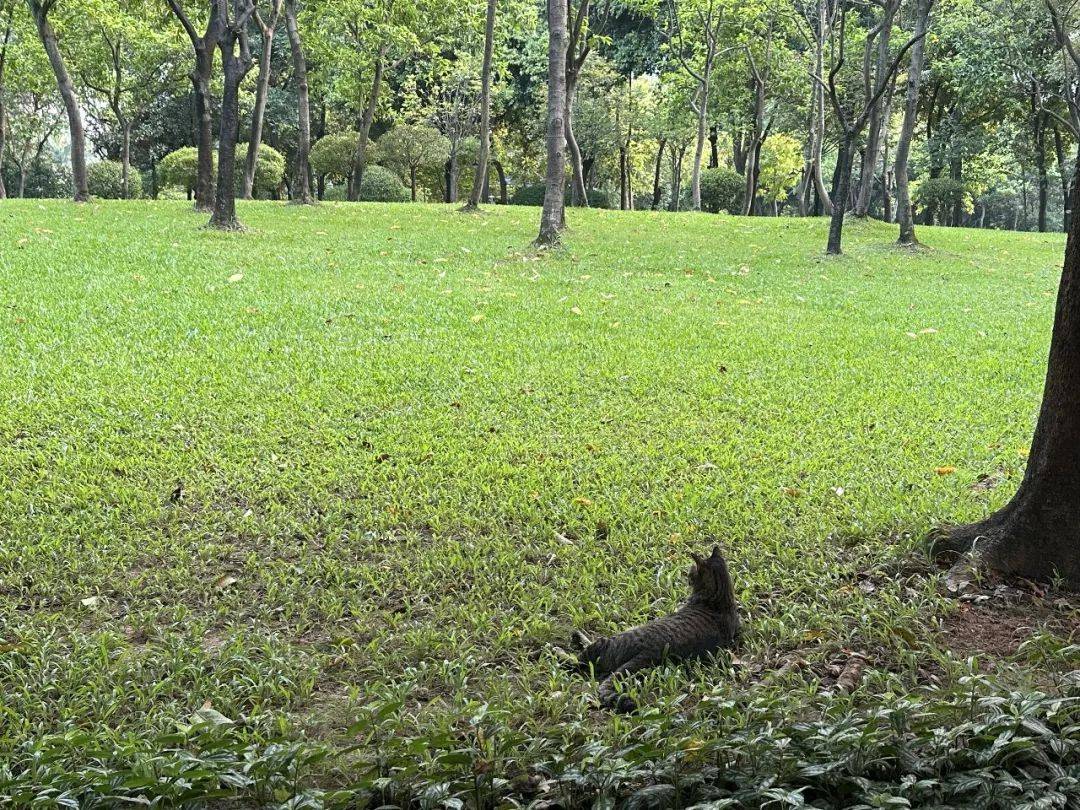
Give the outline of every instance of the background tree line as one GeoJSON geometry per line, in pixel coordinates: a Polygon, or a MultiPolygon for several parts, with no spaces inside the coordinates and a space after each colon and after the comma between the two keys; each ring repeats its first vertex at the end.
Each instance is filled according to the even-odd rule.
{"type": "Polygon", "coordinates": [[[1030,0],[745,0],[476,0],[455,4],[426,0],[0,0],[0,194],[14,196],[189,197],[227,227],[236,223],[231,198],[415,200],[542,204],[550,147],[559,149],[566,167],[553,174],[567,205],[643,209],[726,211],[753,216],[833,215],[837,251],[845,212],[899,222],[909,242],[918,223],[1038,230],[1065,229],[1080,119],[1072,100],[1077,71],[1073,4],[1030,0]],[[549,81],[552,12],[564,25],[558,82],[549,81]],[[554,142],[550,108],[561,113],[554,142]]]}

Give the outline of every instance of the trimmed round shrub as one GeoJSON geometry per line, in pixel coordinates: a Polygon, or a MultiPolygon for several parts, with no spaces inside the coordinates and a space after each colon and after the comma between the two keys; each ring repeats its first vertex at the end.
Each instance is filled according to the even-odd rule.
{"type": "Polygon", "coordinates": [[[367,166],[364,172],[360,188],[360,200],[371,202],[406,202],[409,198],[409,191],[395,173],[385,167],[376,164],[367,166]]]}
{"type": "MultiPolygon", "coordinates": [[[[159,167],[162,183],[166,185],[176,186],[187,192],[194,191],[197,184],[198,168],[198,150],[194,147],[183,147],[168,154],[161,160],[159,167]]],[[[216,165],[216,154],[213,159],[216,165]]]]}
{"type": "MultiPolygon", "coordinates": [[[[87,178],[90,194],[101,199],[123,199],[123,166],[121,162],[115,161],[100,161],[87,166],[87,178]]],[[[135,199],[141,197],[142,187],[142,179],[137,169],[129,166],[128,187],[128,199],[135,199]]]]}
{"type": "Polygon", "coordinates": [[[745,194],[745,178],[732,169],[722,167],[703,170],[700,177],[702,210],[712,213],[717,213],[724,211],[731,213],[741,213],[745,194]]]}
{"type": "MultiPolygon", "coordinates": [[[[520,186],[516,189],[509,201],[511,205],[534,206],[543,206],[546,187],[542,184],[520,186]]],[[[601,189],[588,189],[587,193],[588,205],[593,208],[608,209],[617,207],[617,199],[612,192],[601,189]]],[[[565,195],[567,205],[569,205],[570,194],[568,189],[565,195]]]]}
{"type": "Polygon", "coordinates": [[[516,188],[509,201],[511,205],[530,206],[542,206],[544,201],[545,191],[544,185],[537,184],[533,185],[524,185],[516,188]]]}
{"type": "MultiPolygon", "coordinates": [[[[261,142],[256,160],[256,166],[252,193],[254,198],[268,198],[274,196],[280,187],[285,177],[286,162],[284,157],[279,151],[261,142]]],[[[236,145],[236,160],[235,179],[238,193],[242,188],[244,170],[246,165],[248,145],[245,141],[236,145]]]]}
{"type": "Polygon", "coordinates": [[[310,155],[310,162],[313,174],[317,177],[327,177],[337,181],[345,180],[351,173],[359,135],[352,131],[327,135],[317,141],[312,147],[310,155]]]}

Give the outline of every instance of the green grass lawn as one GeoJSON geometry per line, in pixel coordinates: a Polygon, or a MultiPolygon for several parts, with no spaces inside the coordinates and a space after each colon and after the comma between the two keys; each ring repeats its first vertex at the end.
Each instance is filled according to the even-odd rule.
{"type": "MultiPolygon", "coordinates": [[[[627,739],[636,722],[593,709],[594,684],[562,673],[553,650],[575,626],[600,635],[673,608],[683,596],[687,551],[724,545],[748,622],[740,660],[660,670],[631,687],[644,705],[664,707],[664,717],[691,717],[701,701],[761,695],[799,712],[825,699],[828,663],[854,650],[870,658],[863,699],[956,680],[966,668],[941,640],[940,624],[957,606],[938,595],[936,577],[916,576],[922,536],[937,522],[975,519],[1004,502],[1018,483],[1039,402],[1064,237],[921,228],[928,252],[897,250],[892,226],[852,223],[843,259],[825,259],[825,220],[750,219],[701,215],[573,211],[565,250],[534,254],[535,208],[493,209],[478,217],[425,205],[240,205],[247,233],[215,234],[183,203],[3,202],[0,215],[0,752],[79,729],[67,763],[116,746],[149,745],[208,704],[251,738],[360,743],[359,758],[388,743],[370,728],[439,744],[465,738],[480,707],[503,728],[522,732],[514,750],[557,735],[602,742],[627,739]],[[374,705],[385,712],[362,732],[348,727],[374,705]],[[775,674],[797,657],[807,669],[775,674]],[[1000,486],[972,488],[986,474],[1000,486]]],[[[345,765],[312,766],[323,786],[349,779],[345,765]]],[[[1036,646],[1049,658],[1059,653],[1051,633],[1036,646]]]]}

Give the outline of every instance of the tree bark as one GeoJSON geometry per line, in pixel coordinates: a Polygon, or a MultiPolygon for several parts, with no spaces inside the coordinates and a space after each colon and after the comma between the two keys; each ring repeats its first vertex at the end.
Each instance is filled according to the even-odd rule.
{"type": "Polygon", "coordinates": [[[1034,137],[1034,152],[1037,177],[1038,203],[1037,226],[1039,232],[1047,232],[1048,198],[1049,185],[1047,170],[1045,134],[1045,115],[1042,111],[1041,93],[1033,86],[1031,99],[1032,111],[1032,133],[1034,137]]]}
{"type": "Polygon", "coordinates": [[[710,92],[711,72],[711,59],[707,53],[705,67],[703,68],[702,79],[699,85],[697,134],[691,175],[691,206],[693,211],[701,211],[701,169],[705,143],[707,138],[707,118],[710,92]]]}
{"type": "Polygon", "coordinates": [[[73,197],[76,202],[86,202],[89,198],[85,151],[85,136],[83,123],[76,94],[57,41],[56,34],[48,20],[48,14],[51,7],[51,2],[44,3],[40,0],[27,0],[32,15],[40,38],[52,68],[67,116],[69,126],[72,175],[73,181],[73,197]]]}
{"type": "MultiPolygon", "coordinates": [[[[12,31],[12,17],[14,13],[14,6],[10,6],[3,41],[0,47],[0,169],[2,169],[3,162],[6,155],[7,120],[5,104],[6,86],[5,78],[7,53],[12,31]]],[[[0,199],[7,199],[7,190],[3,178],[2,171],[0,171],[0,199]]]]}
{"type": "Polygon", "coordinates": [[[588,199],[585,183],[583,162],[581,149],[574,133],[572,120],[574,92],[576,94],[576,79],[573,79],[573,87],[568,80],[567,89],[567,107],[565,121],[565,137],[572,170],[571,205],[578,207],[588,207],[588,199]]]}
{"type": "MultiPolygon", "coordinates": [[[[868,217],[875,175],[880,153],[882,132],[885,124],[884,110],[892,93],[891,89],[879,97],[878,101],[872,106],[868,122],[866,145],[861,168],[859,188],[854,208],[854,215],[862,220],[868,217]]],[[[890,45],[893,23],[900,4],[898,0],[894,2],[886,2],[876,44],[877,56],[872,83],[869,74],[864,77],[867,98],[873,92],[880,90],[884,83],[892,82],[893,76],[887,74],[890,54],[890,45]]],[[[865,59],[863,69],[869,69],[870,59],[865,59]]]]}
{"type": "Polygon", "coordinates": [[[368,103],[362,116],[357,147],[353,160],[352,182],[349,189],[348,200],[356,202],[359,198],[361,185],[367,162],[367,150],[371,127],[374,120],[382,85],[386,56],[389,50],[389,43],[384,42],[380,47],[376,57],[372,87],[368,103]]]}
{"type": "Polygon", "coordinates": [[[274,0],[270,18],[266,23],[260,23],[262,42],[256,85],[256,92],[246,158],[243,182],[243,199],[250,200],[252,196],[259,149],[262,141],[262,132],[269,86],[274,34],[281,11],[281,0],[274,0]]]}
{"type": "MultiPolygon", "coordinates": [[[[239,137],[239,86],[253,64],[248,48],[245,27],[250,8],[241,9],[242,0],[235,0],[237,10],[233,22],[223,19],[220,28],[219,48],[222,61],[224,77],[221,107],[216,197],[209,227],[221,230],[239,230],[243,228],[236,216],[235,160],[236,147],[239,137]]],[[[217,14],[224,18],[227,13],[227,0],[216,0],[217,14]]]]}
{"type": "Polygon", "coordinates": [[[662,193],[661,184],[662,162],[667,141],[665,138],[660,138],[658,142],[658,149],[655,162],[653,191],[652,200],[652,210],[659,210],[662,193]]]}
{"type": "Polygon", "coordinates": [[[1071,197],[1069,185],[1069,176],[1066,169],[1064,144],[1060,129],[1055,123],[1053,128],[1055,151],[1055,155],[1058,166],[1062,190],[1063,204],[1063,230],[1068,234],[1070,227],[1071,209],[1070,205],[1071,197]]]}
{"type": "Polygon", "coordinates": [[[313,203],[311,192],[311,172],[309,160],[311,145],[310,107],[306,57],[304,53],[298,27],[296,0],[286,0],[285,19],[297,89],[298,109],[298,139],[291,194],[291,202],[304,205],[313,203]]]}
{"type": "MultiPolygon", "coordinates": [[[[479,150],[473,185],[465,210],[478,210],[482,196],[487,185],[488,168],[491,142],[490,121],[492,70],[494,43],[494,32],[498,0],[488,0],[486,9],[485,42],[481,82],[481,110],[479,150]]],[[[413,183],[413,199],[415,202],[415,177],[413,183]]]]}
{"type": "Polygon", "coordinates": [[[822,157],[825,124],[824,55],[824,45],[828,20],[826,0],[818,0],[818,30],[815,45],[815,73],[813,106],[814,118],[814,125],[812,129],[811,158],[811,173],[818,200],[825,214],[831,216],[833,212],[833,202],[823,180],[822,157]]]}
{"type": "Polygon", "coordinates": [[[903,246],[918,245],[910,192],[909,165],[911,148],[918,115],[918,107],[925,48],[925,36],[929,23],[929,17],[933,0],[919,0],[915,23],[915,35],[924,35],[912,47],[908,69],[904,117],[897,146],[894,170],[896,185],[896,202],[899,231],[898,243],[903,246]]]}
{"type": "Polygon", "coordinates": [[[854,145],[854,134],[849,132],[844,135],[839,146],[837,161],[838,174],[834,208],[831,219],[827,249],[827,255],[842,255],[842,236],[846,207],[843,203],[848,199],[851,181],[854,145]]]}
{"type": "Polygon", "coordinates": [[[504,168],[502,162],[498,160],[492,160],[492,165],[495,169],[498,176],[500,191],[500,205],[509,205],[508,188],[508,184],[504,168]]]}
{"type": "Polygon", "coordinates": [[[719,127],[714,123],[710,128],[709,134],[710,154],[708,168],[714,169],[719,167],[719,127]]]}
{"type": "Polygon", "coordinates": [[[195,65],[190,75],[193,88],[195,124],[198,154],[197,178],[195,193],[195,210],[200,211],[212,211],[214,204],[214,164],[211,92],[210,88],[213,72],[215,48],[222,33],[219,29],[221,18],[219,14],[211,12],[204,33],[198,34],[178,0],[167,0],[169,7],[187,34],[194,52],[195,65]]]}
{"type": "Polygon", "coordinates": [[[547,126],[546,144],[547,160],[545,183],[545,194],[537,245],[547,247],[558,245],[565,222],[564,177],[565,169],[565,154],[566,64],[568,39],[567,22],[567,8],[564,0],[547,0],[547,12],[549,32],[547,126]]]}
{"type": "MultiPolygon", "coordinates": [[[[1046,582],[1060,576],[1068,588],[1080,590],[1080,459],[1080,217],[1072,217],[1057,303],[1043,400],[1024,478],[1014,498],[1001,510],[979,523],[939,532],[934,536],[933,553],[942,558],[971,552],[978,564],[1003,573],[1046,582]]],[[[1080,184],[1074,180],[1072,195],[1073,211],[1080,200],[1080,184]]]]}
{"type": "Polygon", "coordinates": [[[132,126],[130,121],[123,118],[121,122],[122,130],[121,159],[122,171],[122,195],[123,199],[130,199],[130,176],[131,132],[132,126]]]}

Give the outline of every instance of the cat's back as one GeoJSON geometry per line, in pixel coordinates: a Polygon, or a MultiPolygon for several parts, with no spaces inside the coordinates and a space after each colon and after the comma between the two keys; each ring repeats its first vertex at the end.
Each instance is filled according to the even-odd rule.
{"type": "Polygon", "coordinates": [[[627,632],[641,652],[674,658],[688,658],[708,654],[733,643],[738,630],[738,616],[728,616],[706,608],[688,605],[671,614],[654,620],[627,632]]]}

